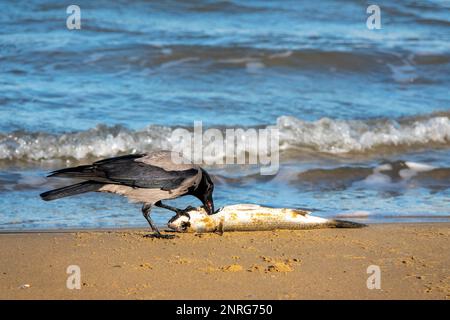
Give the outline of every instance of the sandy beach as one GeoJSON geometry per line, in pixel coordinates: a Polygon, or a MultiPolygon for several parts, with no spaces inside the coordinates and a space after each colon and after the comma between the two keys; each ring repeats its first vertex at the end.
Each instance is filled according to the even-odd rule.
{"type": "Polygon", "coordinates": [[[390,224],[374,225],[361,229],[328,229],[301,231],[285,231],[212,234],[181,234],[175,240],[165,240],[144,238],[145,230],[88,231],[48,233],[9,233],[0,235],[0,299],[262,299],[450,299],[450,223],[434,224],[390,224]],[[69,265],[78,265],[81,271],[81,289],[67,289],[66,282],[69,276],[66,272],[69,265]],[[379,266],[381,271],[381,289],[367,289],[367,268],[371,265],[379,266]]]}

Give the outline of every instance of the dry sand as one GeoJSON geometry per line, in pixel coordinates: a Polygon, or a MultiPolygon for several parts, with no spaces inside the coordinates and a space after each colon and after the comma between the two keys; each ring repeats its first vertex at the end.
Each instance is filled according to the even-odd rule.
{"type": "Polygon", "coordinates": [[[242,299],[450,299],[450,223],[435,224],[395,224],[373,225],[363,229],[327,229],[300,231],[256,232],[194,235],[181,233],[175,240],[164,240],[143,238],[144,231],[92,231],[57,233],[0,234],[0,299],[242,299]],[[81,290],[69,290],[66,286],[67,277],[66,270],[69,265],[78,265],[81,269],[81,290]],[[368,277],[367,268],[371,265],[378,265],[381,271],[381,289],[368,290],[366,282],[368,277]]]}

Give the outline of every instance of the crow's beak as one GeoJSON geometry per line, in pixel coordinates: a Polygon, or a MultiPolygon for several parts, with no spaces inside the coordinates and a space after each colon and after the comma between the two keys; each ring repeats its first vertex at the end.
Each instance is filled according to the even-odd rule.
{"type": "Polygon", "coordinates": [[[210,215],[214,214],[214,204],[212,198],[212,196],[209,196],[206,200],[204,204],[205,206],[206,212],[207,210],[208,215],[210,215]]]}

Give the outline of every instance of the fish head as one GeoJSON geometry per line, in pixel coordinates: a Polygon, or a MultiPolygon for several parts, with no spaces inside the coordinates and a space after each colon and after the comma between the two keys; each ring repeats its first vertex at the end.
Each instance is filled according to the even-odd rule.
{"type": "Polygon", "coordinates": [[[180,232],[211,232],[216,229],[218,224],[218,220],[217,215],[209,215],[203,206],[195,209],[193,209],[187,212],[189,217],[183,215],[181,216],[175,216],[169,221],[168,226],[171,229],[180,232]]]}
{"type": "Polygon", "coordinates": [[[176,216],[173,218],[168,222],[168,227],[173,230],[179,232],[187,232],[189,227],[190,227],[190,218],[182,215],[183,216],[176,216]]]}

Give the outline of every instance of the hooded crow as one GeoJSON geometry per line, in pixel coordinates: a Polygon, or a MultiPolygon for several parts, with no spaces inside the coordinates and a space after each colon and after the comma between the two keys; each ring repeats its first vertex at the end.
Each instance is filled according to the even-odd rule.
{"type": "Polygon", "coordinates": [[[177,217],[181,215],[187,215],[186,211],[192,206],[182,210],[163,204],[162,200],[172,199],[187,195],[195,196],[200,200],[209,214],[214,214],[213,192],[214,185],[208,173],[198,165],[184,164],[176,164],[171,160],[171,151],[161,151],[147,154],[133,154],[100,160],[90,165],[85,165],[57,170],[50,173],[47,177],[58,177],[82,179],[86,181],[45,192],[40,195],[43,200],[48,201],[88,192],[102,192],[113,193],[125,196],[132,202],[143,203],[142,212],[145,218],[154,232],[147,236],[159,238],[173,238],[173,235],[162,235],[150,217],[151,206],[158,206],[175,212],[177,217]]]}

